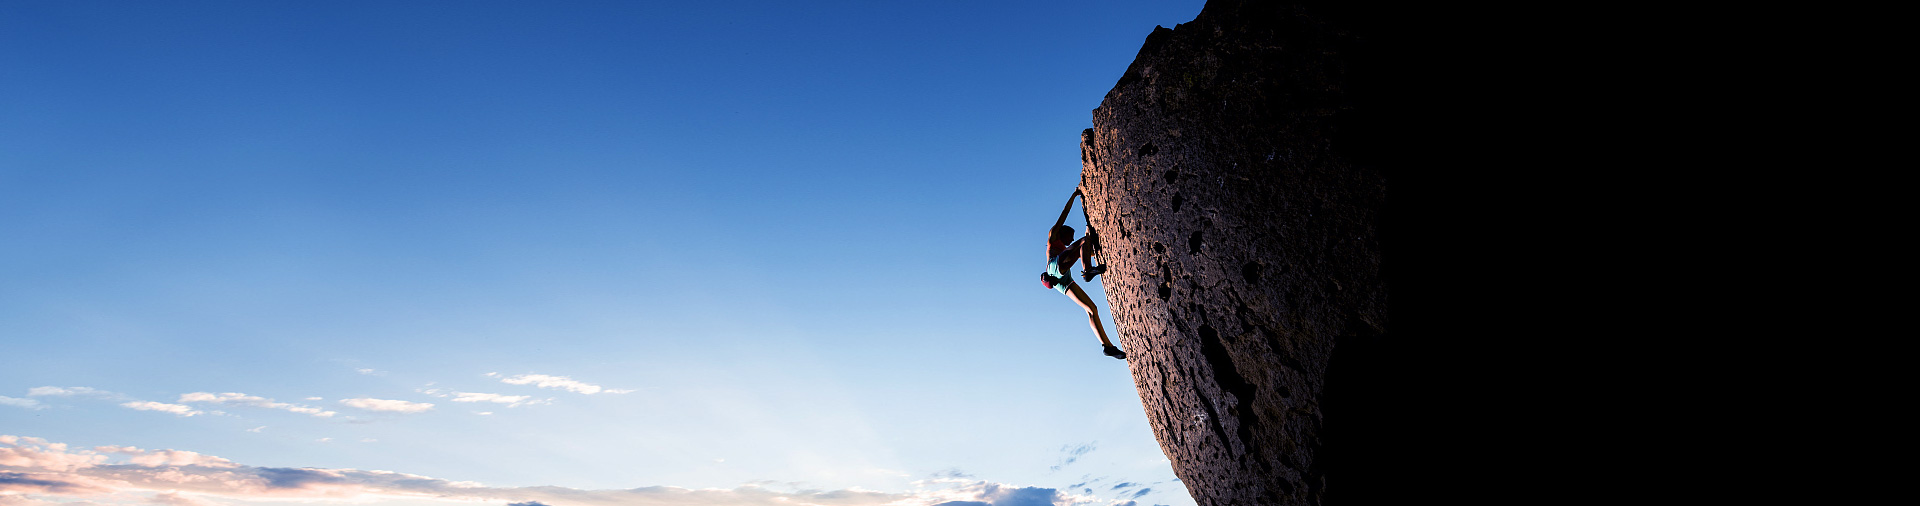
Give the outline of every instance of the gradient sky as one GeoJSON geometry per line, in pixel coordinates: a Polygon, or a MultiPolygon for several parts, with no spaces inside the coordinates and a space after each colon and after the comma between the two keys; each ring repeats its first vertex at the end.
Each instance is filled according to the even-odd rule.
{"type": "Polygon", "coordinates": [[[201,506],[299,499],[406,502],[466,489],[461,499],[553,505],[674,503],[703,488],[718,502],[1085,504],[1193,504],[1154,441],[1124,363],[1105,357],[1071,301],[1038,285],[1046,229],[1079,178],[1078,134],[1153,27],[1190,21],[1202,0],[1147,2],[567,2],[133,2],[33,1],[0,3],[0,436],[0,504],[125,503],[201,506]],[[440,489],[370,484],[366,469],[431,477],[440,489]],[[567,495],[646,487],[666,495],[567,495]]]}

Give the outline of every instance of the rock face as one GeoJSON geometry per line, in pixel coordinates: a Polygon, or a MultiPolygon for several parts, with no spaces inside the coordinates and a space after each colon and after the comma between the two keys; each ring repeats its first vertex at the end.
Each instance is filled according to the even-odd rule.
{"type": "Polygon", "coordinates": [[[1382,277],[1378,223],[1385,195],[1384,178],[1343,158],[1330,141],[1345,107],[1339,30],[1299,5],[1212,0],[1192,22],[1151,32],[1138,56],[1092,116],[1094,127],[1083,133],[1082,187],[1089,217],[1102,242],[1107,297],[1132,374],[1154,432],[1179,477],[1201,505],[1323,504],[1326,494],[1323,398],[1332,357],[1342,341],[1385,333],[1387,296],[1382,277]]]}

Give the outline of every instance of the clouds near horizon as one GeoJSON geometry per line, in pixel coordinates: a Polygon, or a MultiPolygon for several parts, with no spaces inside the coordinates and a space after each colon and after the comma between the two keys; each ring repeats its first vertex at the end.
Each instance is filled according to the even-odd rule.
{"type": "Polygon", "coordinates": [[[729,489],[691,489],[664,485],[612,490],[590,490],[551,486],[521,487],[495,487],[391,471],[346,469],[255,467],[189,451],[106,446],[79,450],[38,438],[0,435],[0,491],[28,496],[47,495],[119,503],[135,502],[168,506],[203,506],[201,494],[233,500],[316,500],[348,503],[381,498],[429,498],[478,501],[503,501],[521,506],[573,505],[590,506],[683,506],[723,504],[753,505],[890,506],[980,505],[993,506],[1068,506],[1095,502],[1093,497],[1064,494],[1052,488],[1022,487],[977,480],[953,479],[922,480],[910,491],[888,492],[859,489],[779,491],[751,484],[729,489]]]}

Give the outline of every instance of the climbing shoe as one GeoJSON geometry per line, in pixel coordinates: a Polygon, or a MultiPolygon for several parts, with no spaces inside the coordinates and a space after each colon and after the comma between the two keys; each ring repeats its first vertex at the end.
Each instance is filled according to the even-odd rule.
{"type": "Polygon", "coordinates": [[[1103,353],[1108,356],[1123,360],[1126,360],[1126,354],[1118,348],[1109,344],[1107,345],[1103,345],[1103,353]]]}
{"type": "Polygon", "coordinates": [[[1098,265],[1084,269],[1081,276],[1085,281],[1090,282],[1092,281],[1094,277],[1104,273],[1107,267],[1106,265],[1098,265]]]}

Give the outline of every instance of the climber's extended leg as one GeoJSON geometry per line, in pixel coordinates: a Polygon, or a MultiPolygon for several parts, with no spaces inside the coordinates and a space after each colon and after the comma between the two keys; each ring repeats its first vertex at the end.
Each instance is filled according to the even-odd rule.
{"type": "Polygon", "coordinates": [[[1092,299],[1076,284],[1067,284],[1069,294],[1088,314],[1090,324],[1103,346],[1103,351],[1106,355],[1125,360],[1126,354],[1112,344],[1105,332],[1099,316],[1097,307],[1092,299]]]}

